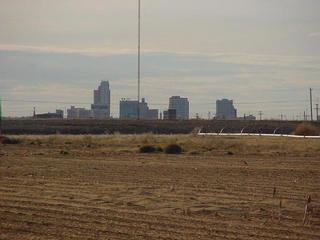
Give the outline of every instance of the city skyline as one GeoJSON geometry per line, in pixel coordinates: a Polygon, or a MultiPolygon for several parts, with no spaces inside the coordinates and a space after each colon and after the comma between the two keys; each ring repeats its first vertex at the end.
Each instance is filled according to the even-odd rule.
{"type": "MultiPolygon", "coordinates": [[[[269,1],[255,0],[232,1],[202,0],[200,4],[187,0],[182,7],[178,0],[171,1],[142,1],[142,14],[141,97],[148,99],[151,107],[166,110],[165,99],[175,95],[188,96],[190,103],[190,115],[194,118],[197,112],[204,118],[208,112],[215,113],[215,100],[223,98],[233,99],[239,116],[251,113],[255,115],[262,110],[265,118],[280,118],[281,113],[290,119],[302,116],[303,112],[310,109],[308,91],[310,87],[314,89],[314,104],[319,103],[320,89],[319,83],[320,65],[319,1],[311,0],[304,1],[296,0],[269,1]]],[[[117,103],[123,95],[136,100],[136,65],[137,7],[135,2],[129,1],[120,2],[113,0],[107,2],[95,1],[70,1],[61,4],[56,1],[12,1],[2,0],[2,13],[0,17],[0,94],[3,100],[3,116],[24,116],[30,114],[35,104],[39,110],[53,111],[58,108],[64,108],[73,103],[84,103],[82,107],[88,107],[91,102],[91,89],[95,87],[97,79],[107,79],[112,82],[113,88],[111,116],[118,117],[117,103]],[[67,102],[68,104],[58,104],[50,102],[67,102]],[[43,103],[32,103],[33,99],[43,103]]]]}

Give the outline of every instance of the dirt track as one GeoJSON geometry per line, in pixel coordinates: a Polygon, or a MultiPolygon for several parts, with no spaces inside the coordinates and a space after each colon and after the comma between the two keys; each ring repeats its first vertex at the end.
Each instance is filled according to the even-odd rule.
{"type": "Polygon", "coordinates": [[[218,152],[196,153],[191,151],[178,155],[168,155],[163,153],[143,154],[121,149],[121,143],[118,147],[119,151],[106,151],[97,153],[99,148],[91,149],[68,143],[68,153],[61,152],[61,145],[48,142],[37,145],[26,143],[15,145],[0,145],[0,239],[244,239],[270,240],[289,239],[320,239],[320,191],[320,158],[313,153],[302,155],[287,155],[251,154],[247,156],[241,155],[227,155],[218,152]],[[303,226],[302,222],[307,193],[311,195],[313,211],[309,216],[307,223],[303,226]],[[272,195],[276,186],[276,195],[272,195]]]}

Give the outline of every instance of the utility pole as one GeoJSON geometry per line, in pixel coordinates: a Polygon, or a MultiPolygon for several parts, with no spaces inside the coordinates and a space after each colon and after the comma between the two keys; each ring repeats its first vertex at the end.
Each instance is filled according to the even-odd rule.
{"type": "Polygon", "coordinates": [[[316,104],[316,119],[318,122],[319,118],[319,104],[316,104]]]}
{"type": "Polygon", "coordinates": [[[262,120],[262,115],[263,115],[262,111],[259,111],[260,120],[262,120]]]}
{"type": "Polygon", "coordinates": [[[310,88],[310,112],[311,110],[310,115],[311,117],[311,121],[313,121],[313,116],[312,101],[312,88],[310,88]]]}
{"type": "Polygon", "coordinates": [[[138,0],[138,97],[137,114],[137,118],[139,121],[140,117],[140,67],[141,69],[140,62],[140,57],[141,39],[141,8],[141,4],[140,0],[138,0]]]}
{"type": "Polygon", "coordinates": [[[2,127],[2,106],[1,95],[0,97],[0,133],[1,135],[2,127]]]}

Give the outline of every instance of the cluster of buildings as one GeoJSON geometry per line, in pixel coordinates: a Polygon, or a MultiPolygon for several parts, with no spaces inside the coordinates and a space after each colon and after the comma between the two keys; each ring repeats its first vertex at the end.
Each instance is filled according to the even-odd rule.
{"type": "MultiPolygon", "coordinates": [[[[178,96],[173,96],[169,98],[169,108],[161,113],[158,109],[153,109],[149,108],[148,104],[143,97],[141,102],[124,98],[120,100],[119,119],[170,119],[168,120],[177,119],[189,119],[189,99],[178,96]]],[[[79,108],[72,105],[67,111],[67,118],[88,118],[103,119],[110,118],[110,87],[108,81],[102,81],[97,89],[93,91],[93,104],[91,104],[91,109],[79,108]]],[[[244,119],[255,120],[256,118],[251,115],[238,118],[237,115],[237,111],[233,104],[233,100],[223,99],[216,101],[216,112],[215,119],[244,119]]],[[[63,110],[56,110],[56,113],[35,114],[35,110],[33,117],[36,118],[63,118],[64,114],[63,110]]]]}
{"type": "MultiPolygon", "coordinates": [[[[139,119],[189,119],[189,102],[187,98],[183,98],[179,96],[172,96],[169,100],[169,108],[165,111],[159,115],[159,109],[153,109],[149,108],[148,104],[143,97],[141,102],[124,98],[120,99],[119,110],[119,119],[137,119],[139,115],[139,119]]],[[[100,85],[97,90],[94,90],[94,102],[91,106],[91,109],[79,108],[73,106],[69,109],[67,109],[67,118],[95,118],[97,119],[110,118],[110,90],[108,81],[102,81],[100,85]]]]}
{"type": "Polygon", "coordinates": [[[77,108],[73,106],[72,105],[70,109],[67,109],[67,118],[98,118],[96,119],[110,118],[110,93],[109,82],[107,81],[102,81],[100,85],[97,90],[94,90],[94,102],[91,106],[91,110],[83,108],[77,108]]]}

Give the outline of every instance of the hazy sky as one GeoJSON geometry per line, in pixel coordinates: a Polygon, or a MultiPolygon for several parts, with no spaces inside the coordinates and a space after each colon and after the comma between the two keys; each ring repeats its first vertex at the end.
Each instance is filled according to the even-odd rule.
{"type": "MultiPolygon", "coordinates": [[[[221,98],[233,99],[240,115],[251,113],[256,114],[261,110],[266,118],[277,117],[282,113],[289,119],[301,115],[308,106],[308,88],[314,88],[314,103],[320,102],[320,0],[183,0],[142,0],[142,95],[151,106],[163,110],[168,107],[168,98],[174,94],[189,98],[191,117],[198,113],[203,117],[207,117],[208,112],[215,113],[215,100],[221,98]]],[[[137,60],[137,0],[67,0],[0,0],[0,93],[3,100],[3,112],[5,116],[31,115],[35,105],[38,112],[46,112],[75,105],[88,107],[92,101],[93,89],[98,87],[100,80],[109,80],[112,94],[111,114],[117,118],[119,110],[119,100],[123,97],[136,98],[137,60]]]]}

